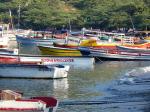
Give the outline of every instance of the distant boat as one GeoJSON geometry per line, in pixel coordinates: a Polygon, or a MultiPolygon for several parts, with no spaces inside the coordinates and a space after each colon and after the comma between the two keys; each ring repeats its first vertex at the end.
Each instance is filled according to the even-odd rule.
{"type": "Polygon", "coordinates": [[[58,102],[57,99],[56,99],[52,97],[35,97],[29,98],[25,99],[27,98],[22,98],[22,94],[21,93],[10,90],[1,90],[0,93],[0,112],[56,112],[58,106],[58,102]]]}
{"type": "Polygon", "coordinates": [[[88,56],[90,53],[91,52],[87,49],[89,48],[82,47],[76,48],[78,49],[72,48],[65,48],[59,47],[45,46],[38,46],[38,47],[40,50],[42,55],[46,55],[59,56],[88,56]]]}
{"type": "Polygon", "coordinates": [[[5,24],[3,24],[1,25],[0,23],[0,48],[7,48],[8,47],[9,37],[6,29],[6,32],[4,29],[8,27],[6,26],[5,28],[5,24]]]}
{"type": "Polygon", "coordinates": [[[130,52],[150,52],[150,43],[142,43],[144,44],[140,44],[126,45],[121,45],[117,46],[116,45],[117,49],[130,52]]]}
{"type": "Polygon", "coordinates": [[[96,57],[103,60],[103,59],[106,60],[134,60],[132,61],[137,60],[142,60],[140,61],[144,60],[142,61],[146,60],[144,61],[150,61],[150,52],[134,52],[124,51],[118,50],[114,49],[116,50],[91,50],[91,55],[94,57],[96,57]]]}
{"type": "Polygon", "coordinates": [[[30,65],[26,64],[28,65],[22,64],[0,64],[0,77],[3,78],[41,78],[46,79],[50,78],[54,79],[59,78],[63,78],[67,77],[69,69],[69,66],[65,65],[64,66],[62,65],[50,66],[52,65],[47,66],[49,65],[30,65]]]}
{"type": "Polygon", "coordinates": [[[58,39],[60,38],[56,39],[58,38],[46,37],[42,37],[42,35],[37,37],[28,36],[20,35],[16,35],[16,39],[18,43],[30,44],[43,45],[48,45],[49,46],[53,44],[53,42],[63,42],[66,40],[64,39],[58,39]]]}
{"type": "Polygon", "coordinates": [[[140,48],[136,47],[132,47],[124,46],[117,46],[118,49],[124,51],[133,52],[137,52],[141,53],[146,52],[150,53],[150,48],[145,48],[147,47],[143,48],[138,47],[140,48]]]}

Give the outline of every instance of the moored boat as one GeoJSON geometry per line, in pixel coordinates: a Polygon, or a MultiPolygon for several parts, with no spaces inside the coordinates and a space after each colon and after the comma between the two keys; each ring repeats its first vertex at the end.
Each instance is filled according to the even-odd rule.
{"type": "Polygon", "coordinates": [[[148,47],[143,47],[129,46],[130,47],[126,46],[117,46],[118,49],[122,51],[135,52],[142,52],[140,53],[145,52],[149,52],[150,54],[150,46],[148,47]]]}
{"type": "Polygon", "coordinates": [[[131,52],[118,50],[114,49],[115,50],[91,50],[91,55],[100,59],[109,60],[141,60],[141,61],[143,60],[150,61],[150,52],[131,52]]]}
{"type": "Polygon", "coordinates": [[[49,37],[42,37],[44,36],[36,37],[30,37],[22,35],[16,35],[16,39],[18,43],[29,44],[43,45],[49,45],[49,46],[53,44],[53,42],[63,42],[66,40],[64,39],[60,39],[49,37]]]}
{"type": "Polygon", "coordinates": [[[40,55],[36,55],[22,54],[16,55],[18,54],[0,54],[0,63],[3,64],[26,64],[30,65],[31,64],[40,65],[38,64],[43,65],[68,65],[76,67],[86,68],[88,67],[90,68],[95,62],[95,61],[94,57],[88,56],[51,56],[47,55],[47,56],[40,55]]]}
{"type": "Polygon", "coordinates": [[[90,47],[94,49],[115,49],[116,47],[116,45],[121,45],[121,43],[120,42],[116,43],[118,42],[110,42],[106,41],[108,42],[103,42],[99,40],[91,39],[84,39],[79,42],[77,43],[76,44],[71,42],[69,43],[70,42],[66,43],[61,43],[55,42],[52,44],[56,47],[71,48],[86,47],[90,47]]]}
{"type": "Polygon", "coordinates": [[[28,99],[23,98],[21,93],[10,90],[1,90],[0,93],[0,112],[56,112],[57,106],[58,108],[58,103],[57,99],[56,99],[52,97],[38,97],[26,98],[28,99]]]}
{"type": "Polygon", "coordinates": [[[7,27],[6,24],[2,24],[2,26],[0,23],[0,48],[7,48],[8,47],[9,37],[7,32],[8,31],[3,29],[8,29],[8,25],[7,27]]]}
{"type": "Polygon", "coordinates": [[[46,79],[50,78],[54,79],[59,78],[63,78],[67,77],[69,69],[69,66],[65,65],[66,66],[61,65],[57,65],[53,66],[49,65],[50,66],[42,65],[36,65],[20,64],[0,64],[0,77],[3,78],[37,78],[35,79],[39,78],[46,79]]]}
{"type": "Polygon", "coordinates": [[[55,47],[49,46],[38,46],[38,47],[40,50],[42,55],[46,55],[59,56],[88,56],[90,53],[88,49],[89,48],[86,48],[80,47],[76,49],[70,48],[55,47]]]}

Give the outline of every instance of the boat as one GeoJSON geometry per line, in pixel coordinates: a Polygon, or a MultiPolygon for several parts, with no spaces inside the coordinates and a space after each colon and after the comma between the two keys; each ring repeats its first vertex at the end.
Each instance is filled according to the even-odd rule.
{"type": "Polygon", "coordinates": [[[29,64],[46,65],[68,65],[76,67],[79,67],[80,65],[81,68],[93,66],[93,65],[95,62],[95,61],[94,57],[88,56],[52,56],[46,55],[48,56],[44,55],[46,56],[41,55],[37,55],[21,54],[0,54],[0,63],[3,64],[27,64],[31,65],[29,64]]]}
{"type": "Polygon", "coordinates": [[[4,24],[0,24],[0,48],[7,48],[8,46],[9,38],[7,32],[7,30],[3,30],[6,28],[7,29],[9,28],[4,24]]]}
{"type": "MultiPolygon", "coordinates": [[[[64,42],[65,40],[66,39],[55,38],[49,37],[48,35],[48,37],[43,35],[42,31],[40,36],[29,36],[27,35],[28,36],[20,35],[16,35],[16,39],[17,43],[21,44],[19,43],[23,44],[21,43],[25,44],[29,44],[42,45],[49,45],[49,46],[53,44],[53,42],[64,42]]],[[[39,33],[37,34],[39,35],[39,33]]]]}
{"type": "Polygon", "coordinates": [[[150,42],[150,31],[134,31],[135,35],[136,35],[143,39],[144,41],[149,42],[150,42]]]}
{"type": "Polygon", "coordinates": [[[117,50],[116,49],[112,50],[93,50],[92,48],[91,53],[91,55],[95,57],[100,59],[101,60],[131,60],[135,61],[133,60],[146,61],[150,61],[150,52],[132,52],[117,50]]]}
{"type": "Polygon", "coordinates": [[[12,49],[4,48],[0,48],[0,54],[18,54],[18,49],[12,49]]]}
{"type": "Polygon", "coordinates": [[[66,43],[61,43],[55,42],[52,44],[56,47],[71,48],[85,47],[89,47],[93,49],[117,49],[116,46],[122,46],[135,47],[139,47],[141,48],[146,47],[150,47],[150,44],[145,42],[146,41],[141,40],[139,37],[127,36],[124,34],[120,33],[104,32],[97,31],[85,30],[83,37],[68,36],[67,39],[66,43]]]}
{"type": "Polygon", "coordinates": [[[58,100],[53,97],[38,97],[24,98],[22,97],[22,93],[10,90],[1,90],[0,93],[0,112],[56,112],[58,105],[58,100]]]}
{"type": "Polygon", "coordinates": [[[56,47],[72,48],[85,47],[91,47],[93,49],[115,49],[116,47],[116,45],[121,45],[123,40],[124,40],[125,36],[125,34],[119,33],[103,32],[91,30],[84,30],[82,34],[83,35],[75,36],[71,35],[67,37],[66,36],[66,40],[65,43],[60,43],[56,42],[55,41],[53,45],[56,47]]]}
{"type": "MultiPolygon", "coordinates": [[[[92,38],[88,39],[78,39],[79,40],[81,41],[78,41],[74,42],[73,43],[73,39],[70,41],[63,43],[55,42],[54,41],[53,46],[57,47],[70,48],[86,47],[90,47],[94,49],[112,49],[116,48],[116,45],[120,45],[122,43],[120,42],[111,42],[99,40],[92,38]]],[[[75,39],[74,40],[78,40],[76,39],[79,37],[75,37],[77,38],[75,39]]]]}
{"type": "Polygon", "coordinates": [[[145,52],[149,52],[150,54],[150,47],[142,47],[130,46],[131,47],[125,46],[117,46],[117,50],[118,49],[122,51],[135,52],[140,52],[138,53],[142,52],[140,53],[145,52]]]}
{"type": "Polygon", "coordinates": [[[74,48],[64,48],[60,47],[46,46],[38,46],[38,47],[40,50],[42,55],[46,55],[61,56],[88,56],[90,53],[88,49],[89,48],[84,47],[74,48]]]}
{"type": "Polygon", "coordinates": [[[69,69],[69,66],[65,65],[54,65],[56,66],[48,65],[50,66],[46,65],[40,65],[18,64],[0,64],[0,77],[3,78],[28,78],[45,79],[50,79],[48,78],[54,79],[59,78],[63,78],[67,77],[69,69]]]}

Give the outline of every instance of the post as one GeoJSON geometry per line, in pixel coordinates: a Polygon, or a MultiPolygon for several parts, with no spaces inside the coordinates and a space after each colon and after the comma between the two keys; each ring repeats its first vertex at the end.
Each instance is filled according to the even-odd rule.
{"type": "Polygon", "coordinates": [[[20,6],[21,8],[20,4],[21,3],[19,3],[18,16],[18,30],[20,27],[20,6]]]}
{"type": "Polygon", "coordinates": [[[71,32],[71,22],[69,18],[69,32],[71,32]]]}

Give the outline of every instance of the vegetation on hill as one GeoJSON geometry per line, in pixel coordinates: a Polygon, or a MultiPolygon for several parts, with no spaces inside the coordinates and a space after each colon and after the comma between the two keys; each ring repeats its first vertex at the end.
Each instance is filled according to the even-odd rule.
{"type": "Polygon", "coordinates": [[[16,27],[24,28],[43,29],[54,27],[59,28],[69,28],[69,24],[70,25],[74,28],[90,27],[95,28],[114,30],[121,28],[127,28],[125,29],[134,28],[138,30],[150,30],[150,1],[148,0],[0,0],[0,21],[2,22],[9,23],[10,21],[11,16],[12,16],[13,22],[16,27]],[[21,26],[16,26],[19,25],[21,26]]]}

